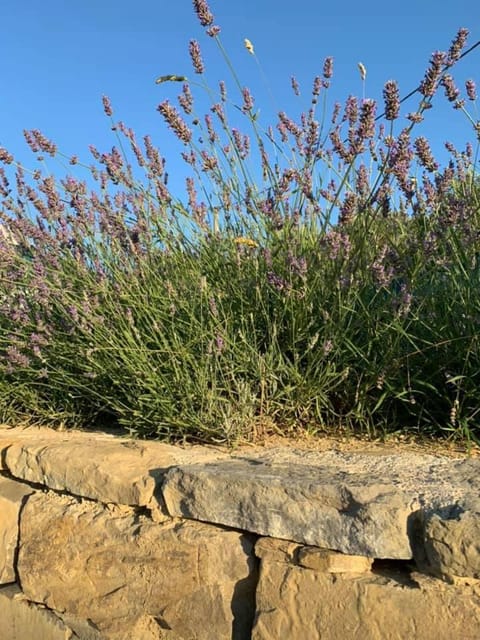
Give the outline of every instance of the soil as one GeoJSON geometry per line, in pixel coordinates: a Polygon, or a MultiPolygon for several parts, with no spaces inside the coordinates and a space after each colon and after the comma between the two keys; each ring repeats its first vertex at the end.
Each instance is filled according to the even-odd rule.
{"type": "MultiPolygon", "coordinates": [[[[438,456],[457,458],[466,457],[480,457],[480,447],[473,443],[469,444],[447,440],[438,440],[402,435],[395,435],[383,438],[371,439],[365,437],[351,436],[334,436],[330,435],[318,436],[312,436],[304,435],[300,437],[290,438],[277,435],[269,435],[250,445],[257,447],[287,447],[305,450],[314,450],[318,451],[335,450],[345,452],[367,453],[377,455],[383,455],[407,453],[420,453],[438,456]]],[[[240,445],[244,447],[249,445],[240,445]]]]}
{"type": "MultiPolygon", "coordinates": [[[[388,434],[380,438],[371,438],[342,431],[311,435],[307,432],[296,432],[290,436],[282,433],[270,424],[261,428],[257,428],[251,441],[241,441],[230,447],[223,444],[205,444],[204,446],[218,450],[227,451],[270,449],[276,447],[282,447],[301,450],[322,451],[333,450],[345,452],[367,453],[371,455],[380,455],[420,453],[436,456],[456,458],[475,458],[480,457],[480,446],[474,443],[451,439],[429,438],[403,434],[388,434]]],[[[127,431],[113,428],[84,429],[81,431],[107,433],[125,438],[130,437],[127,431]]],[[[69,429],[56,429],[62,432],[62,440],[68,439],[69,429]]],[[[181,446],[202,445],[201,441],[192,443],[177,443],[181,446]]],[[[20,425],[14,425],[27,428],[32,425],[20,425]]]]}

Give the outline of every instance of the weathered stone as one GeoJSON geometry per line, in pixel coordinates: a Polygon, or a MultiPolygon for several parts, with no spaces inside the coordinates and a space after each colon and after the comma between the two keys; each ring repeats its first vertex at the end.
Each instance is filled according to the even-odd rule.
{"type": "MultiPolygon", "coordinates": [[[[5,640],[73,640],[78,638],[82,640],[94,640],[93,635],[89,638],[85,635],[79,636],[60,619],[49,610],[29,602],[24,598],[18,586],[12,585],[0,587],[0,639],[5,640]]],[[[95,640],[101,640],[98,634],[95,640]]]]}
{"type": "Polygon", "coordinates": [[[423,522],[424,544],[428,570],[435,574],[445,577],[471,577],[480,580],[480,499],[476,497],[434,512],[427,512],[424,517],[423,522]]]}
{"type": "Polygon", "coordinates": [[[108,635],[108,640],[184,640],[177,633],[167,629],[162,628],[154,617],[143,615],[136,620],[131,628],[114,631],[110,631],[108,635]]]}
{"type": "Polygon", "coordinates": [[[19,526],[19,514],[26,497],[34,491],[32,488],[27,485],[0,476],[0,584],[15,582],[15,569],[14,567],[15,555],[17,549],[19,526]]]}
{"type": "Polygon", "coordinates": [[[361,573],[370,571],[373,560],[362,556],[350,555],[313,547],[303,547],[299,549],[297,556],[297,563],[301,566],[307,568],[330,573],[361,573]]]}
{"type": "Polygon", "coordinates": [[[298,551],[302,546],[297,543],[268,537],[262,537],[255,543],[255,555],[261,559],[267,555],[270,561],[284,562],[293,561],[296,556],[298,551]]]}
{"type": "Polygon", "coordinates": [[[118,638],[123,629],[129,628],[142,616],[152,616],[161,629],[170,630],[172,638],[199,640],[233,638],[246,640],[249,636],[254,613],[254,593],[256,578],[256,565],[251,540],[244,534],[194,522],[157,524],[132,509],[128,516],[124,511],[107,510],[96,504],[53,494],[36,494],[28,498],[22,512],[18,561],[18,571],[24,593],[31,600],[42,603],[53,609],[90,620],[106,638],[118,638]]]}
{"type": "Polygon", "coordinates": [[[161,514],[161,498],[158,494],[164,473],[172,466],[183,463],[199,463],[229,456],[212,448],[200,447],[183,448],[158,442],[147,442],[118,438],[102,433],[98,434],[78,431],[56,432],[50,429],[0,429],[0,456],[3,460],[3,464],[13,476],[29,482],[41,484],[49,488],[100,501],[156,508],[157,521],[163,519],[159,515],[159,504],[161,514]]]}
{"type": "Polygon", "coordinates": [[[324,640],[337,640],[345,638],[372,640],[403,640],[410,638],[417,640],[478,640],[480,626],[480,588],[448,585],[439,580],[403,570],[390,571],[386,568],[370,573],[359,574],[339,573],[328,573],[300,567],[290,562],[279,562],[275,555],[271,562],[267,552],[261,559],[260,576],[256,597],[257,613],[251,640],[277,640],[281,638],[320,638],[324,640]]]}
{"type": "Polygon", "coordinates": [[[20,442],[31,441],[48,438],[51,440],[56,438],[63,433],[49,428],[41,427],[13,427],[10,425],[4,423],[0,423],[0,471],[7,470],[7,468],[4,463],[5,452],[12,444],[20,442]]]}
{"type": "Polygon", "coordinates": [[[304,452],[273,450],[266,455],[173,468],[167,473],[163,489],[163,497],[170,514],[229,526],[269,536],[334,550],[348,554],[379,558],[409,559],[413,556],[411,532],[422,508],[434,508],[460,500],[466,495],[480,490],[480,460],[454,460],[424,455],[400,455],[378,456],[332,452],[304,452]]]}
{"type": "Polygon", "coordinates": [[[268,562],[291,562],[307,568],[334,573],[352,572],[359,573],[370,571],[373,560],[362,556],[354,556],[316,547],[299,545],[300,544],[274,538],[262,537],[255,543],[255,554],[259,559],[268,558],[268,562]]]}

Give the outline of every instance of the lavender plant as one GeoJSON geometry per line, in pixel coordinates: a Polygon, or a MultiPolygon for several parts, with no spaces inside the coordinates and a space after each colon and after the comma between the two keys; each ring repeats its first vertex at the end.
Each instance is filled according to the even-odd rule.
{"type": "MultiPolygon", "coordinates": [[[[215,91],[204,83],[205,65],[198,40],[188,44],[196,82],[180,76],[161,76],[156,82],[181,82],[177,105],[163,99],[157,111],[183,146],[182,157],[189,169],[185,199],[170,193],[166,161],[147,135],[140,144],[133,130],[116,120],[108,97],[103,97],[103,106],[118,139],[107,154],[91,147],[90,173],[98,188],[69,174],[58,181],[38,168],[29,175],[4,148],[0,152],[0,418],[82,426],[110,421],[139,436],[228,442],[252,437],[267,427],[290,433],[348,428],[374,434],[402,429],[474,440],[479,434],[478,328],[480,317],[478,288],[480,244],[476,163],[480,126],[469,108],[476,105],[475,82],[467,81],[464,99],[451,73],[466,46],[467,30],[461,28],[447,52],[435,52],[418,89],[418,109],[403,116],[397,82],[386,82],[382,116],[374,100],[351,96],[327,117],[328,91],[333,75],[333,58],[326,58],[322,72],[313,82],[309,107],[297,121],[281,110],[275,125],[263,127],[254,97],[232,68],[212,12],[204,0],[194,0],[194,12],[230,67],[236,93],[230,98],[223,80],[215,91]],[[441,89],[454,109],[469,117],[476,142],[460,152],[447,142],[452,160],[441,169],[424,137],[413,135],[441,89]],[[197,113],[194,89],[204,88],[213,101],[208,114],[197,113]]],[[[62,157],[56,146],[39,131],[25,131],[25,139],[35,155],[62,157]]],[[[245,40],[246,52],[255,56],[254,44],[245,40]]],[[[292,78],[292,90],[299,95],[298,81],[292,78]]],[[[75,156],[68,159],[73,168],[81,163],[75,156]]]]}

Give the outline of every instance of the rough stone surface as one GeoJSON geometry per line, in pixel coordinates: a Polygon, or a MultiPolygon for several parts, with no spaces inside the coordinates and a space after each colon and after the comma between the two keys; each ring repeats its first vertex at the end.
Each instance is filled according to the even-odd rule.
{"type": "Polygon", "coordinates": [[[167,473],[163,489],[165,504],[170,514],[238,528],[264,535],[335,550],[348,554],[379,558],[412,559],[412,532],[424,508],[435,511],[459,503],[480,490],[480,460],[454,460],[426,455],[400,455],[374,456],[333,452],[303,452],[272,449],[268,454],[173,468],[167,473]]]}
{"type": "Polygon", "coordinates": [[[258,558],[266,558],[270,561],[283,562],[291,562],[304,567],[332,573],[354,572],[359,573],[370,571],[372,563],[372,559],[361,556],[353,556],[315,547],[302,545],[284,540],[262,537],[256,542],[255,553],[258,558]]]}
{"type": "Polygon", "coordinates": [[[298,564],[303,567],[325,572],[334,573],[360,573],[370,571],[373,560],[362,556],[358,556],[339,553],[328,550],[310,547],[303,547],[298,551],[297,558],[298,564]]]}
{"type": "Polygon", "coordinates": [[[46,609],[29,602],[24,598],[21,591],[17,585],[0,586],[0,639],[5,640],[101,640],[99,636],[89,638],[85,635],[79,636],[55,615],[46,609]]]}
{"type": "Polygon", "coordinates": [[[72,431],[68,432],[53,432],[47,429],[29,428],[25,429],[0,429],[0,457],[3,461],[3,466],[14,476],[26,481],[43,485],[53,489],[108,503],[155,507],[157,511],[162,499],[158,493],[164,473],[172,466],[184,463],[198,463],[229,456],[215,449],[206,447],[194,447],[184,448],[157,442],[145,442],[115,437],[107,434],[72,431]]]}
{"type": "Polygon", "coordinates": [[[453,459],[411,453],[401,455],[323,451],[238,449],[230,453],[211,447],[180,447],[116,437],[105,433],[61,432],[40,428],[8,429],[0,425],[0,552],[0,584],[19,579],[24,589],[23,597],[16,586],[0,587],[0,640],[56,639],[107,640],[249,640],[255,608],[256,562],[252,547],[254,536],[240,530],[266,535],[254,547],[262,566],[253,639],[290,638],[333,640],[338,638],[448,640],[480,638],[480,459],[453,459]],[[412,559],[416,564],[383,562],[372,558],[412,559]],[[43,487],[73,494],[68,497],[42,491],[43,487]]]}
{"type": "Polygon", "coordinates": [[[401,569],[388,569],[387,565],[369,574],[330,573],[304,568],[280,559],[285,554],[268,554],[264,548],[260,570],[260,577],[256,595],[257,613],[251,640],[277,640],[281,638],[292,638],[334,640],[349,638],[376,640],[478,640],[480,627],[480,585],[458,587],[447,584],[437,579],[401,569]]]}
{"type": "Polygon", "coordinates": [[[18,540],[19,514],[26,496],[30,495],[34,490],[27,485],[0,476],[0,584],[15,582],[15,574],[14,563],[18,540]]]}
{"type": "Polygon", "coordinates": [[[424,545],[427,569],[433,573],[446,577],[472,577],[480,580],[480,498],[474,498],[461,504],[434,513],[426,512],[423,521],[424,545]]]}
{"type": "Polygon", "coordinates": [[[229,639],[241,640],[249,638],[254,612],[254,593],[256,581],[256,566],[251,539],[244,534],[193,522],[156,524],[133,509],[128,508],[107,510],[96,504],[50,493],[31,495],[22,511],[18,565],[18,572],[24,593],[31,600],[80,618],[89,619],[105,638],[119,639],[124,630],[138,623],[141,616],[150,616],[161,630],[170,631],[170,638],[194,640],[229,639]]]}

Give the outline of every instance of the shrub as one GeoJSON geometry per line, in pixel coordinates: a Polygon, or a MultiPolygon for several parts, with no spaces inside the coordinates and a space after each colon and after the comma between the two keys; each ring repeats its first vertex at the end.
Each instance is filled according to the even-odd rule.
{"type": "MultiPolygon", "coordinates": [[[[326,58],[322,76],[314,78],[310,105],[297,122],[281,111],[275,127],[263,128],[252,96],[231,68],[242,106],[238,108],[248,133],[231,124],[225,83],[215,90],[177,76],[162,76],[157,82],[182,82],[177,106],[163,100],[157,110],[185,148],[181,155],[192,171],[186,182],[186,199],[176,197],[168,190],[165,161],[146,135],[141,146],[132,130],[114,119],[109,98],[103,97],[104,108],[119,142],[109,154],[90,148],[95,163],[89,168],[98,190],[69,175],[59,181],[37,169],[29,176],[5,149],[0,149],[1,230],[0,241],[0,417],[4,420],[24,419],[70,426],[112,422],[139,436],[229,442],[254,436],[266,426],[290,433],[347,428],[372,434],[401,430],[474,439],[478,436],[480,399],[478,338],[480,249],[478,193],[472,144],[462,152],[449,145],[452,161],[442,170],[433,157],[426,139],[412,135],[441,86],[452,105],[470,118],[478,141],[479,127],[467,110],[449,72],[464,51],[468,31],[460,29],[448,52],[435,52],[419,87],[418,110],[407,115],[408,125],[395,132],[402,106],[396,82],[385,83],[383,113],[378,117],[375,101],[349,97],[343,109],[337,104],[327,126],[327,99],[334,61],[326,58]],[[204,87],[212,98],[211,110],[202,117],[196,113],[193,88],[204,87]],[[14,196],[7,166],[16,168],[14,196]]],[[[199,0],[193,4],[201,23],[230,63],[207,3],[199,0]]],[[[58,155],[57,147],[38,130],[24,132],[34,153],[58,155]]],[[[204,66],[199,43],[190,41],[193,70],[203,79],[204,66]]],[[[467,82],[466,97],[475,101],[475,85],[467,82]]],[[[252,43],[244,41],[248,52],[255,55],[252,43]]]]}

